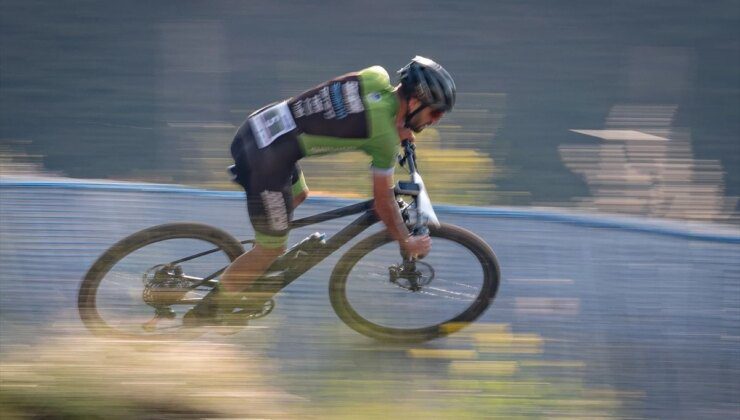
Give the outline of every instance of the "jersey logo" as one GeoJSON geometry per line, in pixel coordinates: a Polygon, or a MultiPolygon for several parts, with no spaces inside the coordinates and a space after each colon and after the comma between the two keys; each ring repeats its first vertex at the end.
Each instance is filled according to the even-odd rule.
{"type": "Polygon", "coordinates": [[[310,116],[322,112],[324,119],[343,119],[352,114],[363,113],[364,107],[359,90],[359,83],[356,81],[335,81],[315,91],[304,97],[295,100],[290,106],[291,112],[297,119],[310,116]]]}
{"type": "Polygon", "coordinates": [[[295,120],[299,133],[329,137],[365,139],[369,136],[369,129],[365,106],[365,95],[362,91],[359,75],[349,74],[322,84],[288,101],[289,109],[295,120]]]}
{"type": "Polygon", "coordinates": [[[366,97],[369,102],[374,102],[372,103],[378,102],[382,99],[382,95],[378,92],[373,92],[369,94],[366,97]]]}
{"type": "Polygon", "coordinates": [[[330,93],[331,103],[335,114],[337,119],[343,119],[347,117],[348,111],[344,104],[344,100],[342,93],[342,87],[340,82],[336,82],[331,84],[331,88],[330,93]]]}

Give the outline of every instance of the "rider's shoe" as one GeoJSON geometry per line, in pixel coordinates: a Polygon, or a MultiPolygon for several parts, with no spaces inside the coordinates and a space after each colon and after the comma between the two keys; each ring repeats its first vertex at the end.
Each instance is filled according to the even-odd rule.
{"type": "Polygon", "coordinates": [[[206,296],[183,316],[183,326],[188,327],[193,327],[216,326],[220,324],[219,307],[218,303],[215,298],[214,293],[213,293],[206,296]]]}
{"type": "Polygon", "coordinates": [[[216,326],[230,326],[243,327],[247,325],[248,319],[264,313],[265,300],[240,292],[225,292],[220,290],[216,290],[206,296],[188,312],[183,316],[183,325],[187,327],[216,326]]]}

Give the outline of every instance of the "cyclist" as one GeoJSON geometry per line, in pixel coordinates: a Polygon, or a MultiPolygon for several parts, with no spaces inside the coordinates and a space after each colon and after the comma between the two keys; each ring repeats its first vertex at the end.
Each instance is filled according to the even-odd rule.
{"type": "MultiPolygon", "coordinates": [[[[206,319],[214,316],[219,307],[226,308],[242,298],[243,294],[286,249],[289,226],[293,211],[308,195],[308,189],[297,161],[304,157],[359,149],[370,155],[375,211],[406,255],[425,255],[430,251],[431,241],[428,236],[411,236],[402,219],[393,192],[393,173],[400,141],[406,139],[414,140],[413,134],[438,121],[445,112],[449,112],[455,104],[456,88],[453,79],[445,69],[431,59],[417,56],[398,72],[400,81],[396,86],[391,85],[389,75],[383,67],[375,66],[330,80],[288,100],[271,104],[251,114],[238,130],[230,148],[235,164],[232,170],[236,180],[246,191],[248,213],[256,234],[256,245],[233,262],[222,275],[219,288],[193,310],[197,318],[206,319]]],[[[261,307],[260,299],[256,299],[256,307],[261,307]]]]}

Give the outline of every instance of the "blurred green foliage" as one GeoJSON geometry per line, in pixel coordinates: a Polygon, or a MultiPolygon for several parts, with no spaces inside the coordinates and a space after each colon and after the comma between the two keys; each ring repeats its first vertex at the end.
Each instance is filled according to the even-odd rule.
{"type": "MultiPolygon", "coordinates": [[[[339,365],[309,374],[295,375],[291,369],[281,373],[277,361],[266,357],[259,344],[228,344],[216,341],[167,342],[146,342],[107,340],[86,336],[68,335],[3,353],[0,363],[0,417],[5,418],[285,418],[428,418],[451,419],[474,418],[603,418],[618,416],[627,393],[590,387],[582,381],[583,363],[547,360],[542,351],[543,340],[509,331],[508,326],[499,324],[480,324],[456,335],[447,343],[448,350],[434,346],[398,347],[393,346],[351,350],[357,358],[374,351],[380,364],[407,366],[403,372],[379,366],[369,371],[359,366],[339,365]]],[[[262,342],[269,337],[268,330],[258,330],[262,342]]]]}

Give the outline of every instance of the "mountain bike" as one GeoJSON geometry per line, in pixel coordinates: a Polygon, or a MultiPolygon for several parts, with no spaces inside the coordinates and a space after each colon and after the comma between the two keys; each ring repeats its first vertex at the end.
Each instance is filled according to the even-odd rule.
{"type": "MultiPolygon", "coordinates": [[[[455,332],[480,317],[493,301],[499,287],[500,271],[494,251],[478,236],[460,227],[439,222],[416,166],[415,145],[403,141],[403,154],[398,161],[409,170],[410,180],[397,182],[395,192],[400,211],[412,234],[429,234],[434,241],[430,253],[421,259],[402,255],[397,244],[385,230],[370,235],[351,246],[336,263],[329,281],[329,296],[332,307],[341,320],[357,332],[378,340],[404,343],[426,341],[455,332]]],[[[193,337],[204,333],[204,329],[187,327],[185,320],[188,312],[217,286],[219,277],[230,263],[244,252],[244,245],[254,245],[254,240],[239,241],[223,230],[200,223],[170,223],[142,230],[116,243],[99,257],[85,274],[78,295],[79,314],[86,327],[95,334],[128,338],[144,338],[193,337]]],[[[288,249],[252,287],[252,291],[273,296],[380,220],[373,211],[373,199],[292,221],[289,228],[296,229],[355,214],[360,216],[330,237],[316,232],[288,249]]],[[[275,306],[275,298],[268,298],[257,308],[235,308],[231,318],[249,321],[268,315],[275,306]]]]}

